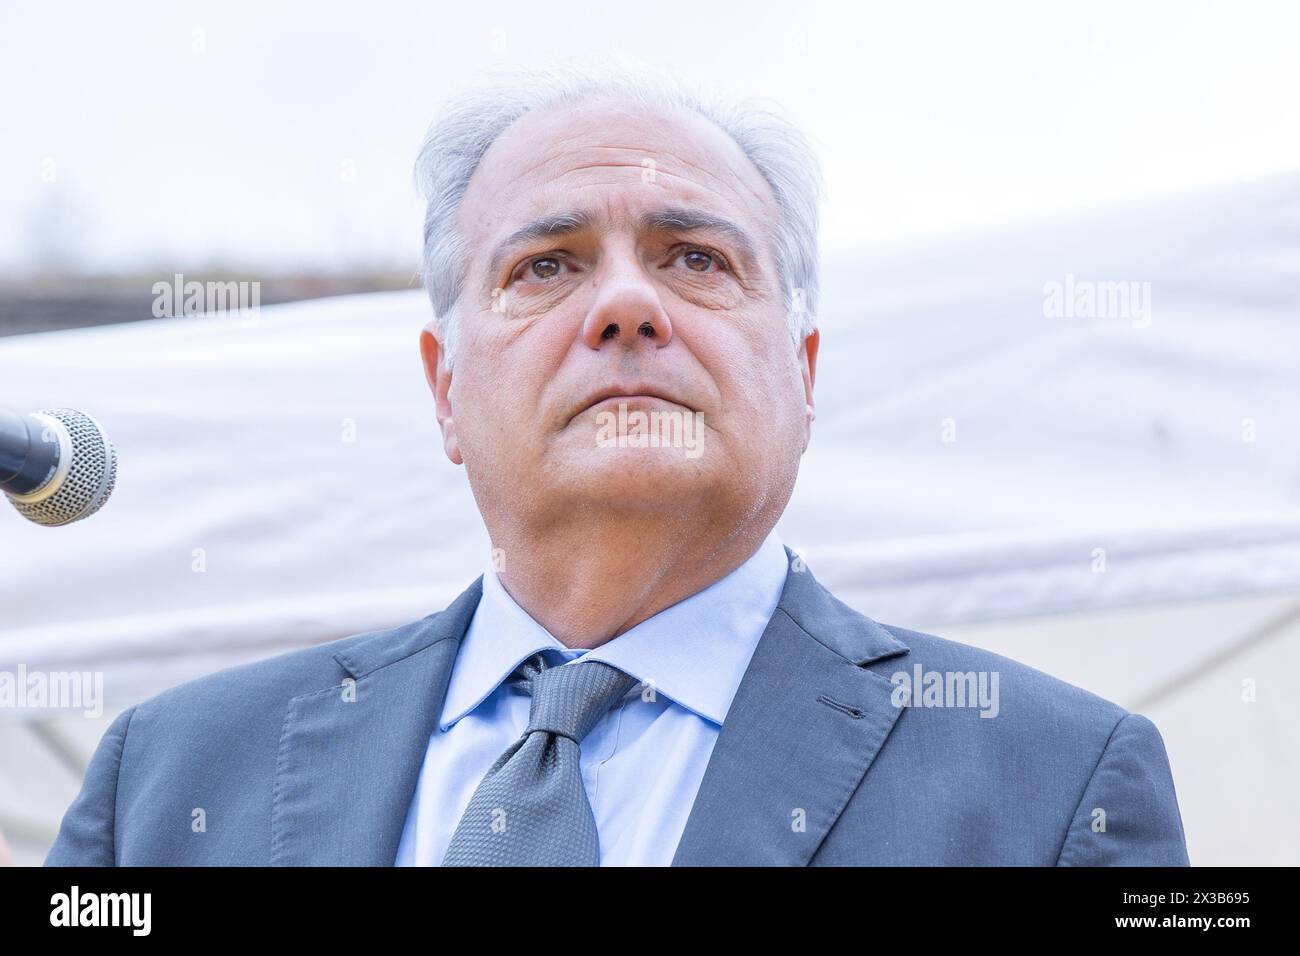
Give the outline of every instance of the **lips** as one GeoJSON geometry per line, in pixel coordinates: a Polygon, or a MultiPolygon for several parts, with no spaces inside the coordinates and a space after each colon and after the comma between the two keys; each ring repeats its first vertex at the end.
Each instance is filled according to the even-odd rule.
{"type": "Polygon", "coordinates": [[[599,390],[587,397],[573,417],[586,411],[603,402],[611,399],[656,398],[686,408],[690,408],[677,397],[655,386],[638,384],[624,387],[615,386],[599,390]]]}

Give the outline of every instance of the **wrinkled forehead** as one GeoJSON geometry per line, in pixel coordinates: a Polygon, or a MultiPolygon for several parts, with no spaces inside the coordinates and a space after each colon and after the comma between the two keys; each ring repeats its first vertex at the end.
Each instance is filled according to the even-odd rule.
{"type": "Polygon", "coordinates": [[[687,109],[652,109],[613,98],[531,111],[505,130],[487,151],[471,179],[458,214],[458,227],[478,256],[496,239],[537,216],[580,208],[589,209],[610,225],[633,222],[636,214],[663,205],[692,207],[736,221],[770,247],[780,212],[769,184],[735,141],[707,118],[687,109]]]}

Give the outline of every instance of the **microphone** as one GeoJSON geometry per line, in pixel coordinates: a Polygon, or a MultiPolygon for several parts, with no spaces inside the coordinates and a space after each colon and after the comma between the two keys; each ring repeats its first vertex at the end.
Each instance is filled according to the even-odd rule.
{"type": "Polygon", "coordinates": [[[99,510],[113,490],[116,474],[116,452],[98,422],[89,415],[71,408],[49,408],[26,415],[0,409],[0,488],[23,516],[40,525],[59,526],[87,517],[99,510]]]}

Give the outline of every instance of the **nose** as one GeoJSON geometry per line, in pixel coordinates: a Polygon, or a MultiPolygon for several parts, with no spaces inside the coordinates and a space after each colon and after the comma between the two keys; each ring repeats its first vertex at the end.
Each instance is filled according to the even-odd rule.
{"type": "Polygon", "coordinates": [[[584,320],[582,331],[583,340],[591,349],[598,350],[611,341],[627,348],[643,347],[660,348],[666,346],[672,338],[672,324],[663,306],[658,290],[641,262],[630,252],[611,253],[601,264],[591,281],[595,284],[595,294],[584,320]]]}

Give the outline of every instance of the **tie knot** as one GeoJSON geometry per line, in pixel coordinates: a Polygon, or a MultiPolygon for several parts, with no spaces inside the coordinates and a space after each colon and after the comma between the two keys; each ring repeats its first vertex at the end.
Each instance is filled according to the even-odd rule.
{"type": "Polygon", "coordinates": [[[635,679],[613,666],[600,661],[585,661],[550,667],[541,655],[536,655],[520,666],[525,678],[524,688],[531,694],[530,717],[525,734],[541,731],[568,737],[580,743],[602,717],[626,692],[635,679]]]}

